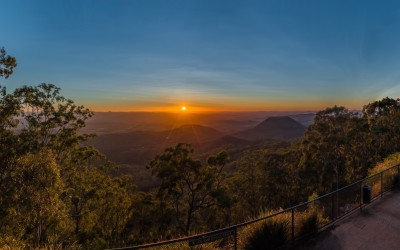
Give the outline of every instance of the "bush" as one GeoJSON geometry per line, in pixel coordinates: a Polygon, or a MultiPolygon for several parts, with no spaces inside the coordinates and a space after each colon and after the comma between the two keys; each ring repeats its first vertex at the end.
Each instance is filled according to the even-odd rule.
{"type": "Polygon", "coordinates": [[[287,220],[278,220],[270,219],[263,223],[258,226],[254,226],[253,231],[247,238],[244,243],[244,249],[249,250],[270,249],[274,249],[285,244],[288,239],[288,230],[289,226],[287,220]]]}
{"type": "Polygon", "coordinates": [[[304,216],[300,222],[299,235],[299,237],[305,236],[309,234],[311,234],[317,231],[318,229],[318,223],[319,221],[317,212],[312,211],[314,212],[310,213],[308,213],[304,216]]]}
{"type": "Polygon", "coordinates": [[[393,154],[392,154],[387,157],[381,162],[379,163],[371,169],[369,171],[369,175],[372,175],[387,169],[391,167],[400,163],[400,152],[398,152],[393,154]]]}
{"type": "Polygon", "coordinates": [[[14,238],[15,237],[2,235],[1,237],[0,235],[0,249],[5,250],[19,249],[23,249],[27,248],[26,244],[22,241],[14,238]]]}
{"type": "MultiPolygon", "coordinates": [[[[382,161],[369,170],[369,175],[373,175],[385,170],[387,171],[383,173],[383,182],[382,186],[384,190],[385,191],[399,185],[399,179],[398,174],[396,168],[389,170],[388,169],[400,163],[400,151],[387,157],[382,161]]],[[[373,198],[379,195],[381,191],[380,176],[375,176],[366,180],[366,183],[372,186],[372,190],[371,194],[373,198]]]]}

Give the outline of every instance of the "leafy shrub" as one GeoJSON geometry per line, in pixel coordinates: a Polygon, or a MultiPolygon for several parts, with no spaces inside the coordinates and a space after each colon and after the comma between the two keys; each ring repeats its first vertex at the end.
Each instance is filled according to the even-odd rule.
{"type": "Polygon", "coordinates": [[[24,249],[26,248],[26,244],[22,241],[14,238],[15,237],[9,236],[0,236],[0,249],[8,250],[17,249],[24,249]]]}
{"type": "Polygon", "coordinates": [[[306,213],[305,216],[303,216],[300,222],[299,235],[300,237],[305,236],[312,233],[316,232],[318,229],[318,223],[319,221],[317,212],[313,211],[310,213],[306,213]]]}
{"type": "MultiPolygon", "coordinates": [[[[371,169],[369,171],[369,175],[372,175],[388,169],[400,163],[400,151],[387,157],[381,162],[376,165],[371,169]]],[[[383,186],[384,191],[398,185],[399,183],[399,178],[397,173],[397,169],[392,169],[383,173],[382,179],[383,183],[382,188],[383,186]]],[[[366,183],[372,186],[371,194],[373,198],[380,194],[381,190],[380,175],[374,177],[366,179],[366,183]]]]}
{"type": "Polygon", "coordinates": [[[263,223],[258,226],[255,226],[252,233],[247,238],[244,243],[244,249],[249,250],[270,249],[274,249],[285,244],[288,239],[288,231],[289,225],[286,220],[276,220],[270,219],[263,223]]]}
{"type": "Polygon", "coordinates": [[[387,169],[391,167],[400,163],[400,152],[398,152],[393,154],[392,154],[385,158],[384,161],[379,163],[371,169],[369,171],[369,175],[372,175],[387,169]]]}

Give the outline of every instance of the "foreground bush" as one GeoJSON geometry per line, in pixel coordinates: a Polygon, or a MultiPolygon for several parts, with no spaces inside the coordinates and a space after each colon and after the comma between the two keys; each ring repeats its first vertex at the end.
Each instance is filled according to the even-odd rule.
{"type": "Polygon", "coordinates": [[[274,249],[285,244],[288,239],[288,222],[284,221],[271,220],[263,223],[254,230],[253,234],[248,237],[243,248],[247,250],[266,249],[274,249]]]}
{"type": "Polygon", "coordinates": [[[374,176],[376,177],[368,178],[364,183],[371,185],[371,194],[373,198],[379,195],[380,193],[391,189],[399,184],[399,178],[397,168],[392,168],[394,169],[386,170],[400,163],[400,152],[396,153],[392,154],[387,157],[381,162],[377,164],[369,170],[369,175],[373,175],[383,171],[385,171],[382,176],[382,180],[383,182],[381,186],[381,179],[380,175],[374,176]],[[383,188],[383,190],[380,189],[383,188]]]}
{"type": "Polygon", "coordinates": [[[398,164],[400,164],[400,152],[398,152],[393,154],[392,154],[387,157],[381,162],[376,165],[371,169],[369,171],[368,175],[372,175],[387,169],[398,164]]]}
{"type": "MultiPolygon", "coordinates": [[[[238,239],[239,249],[253,250],[254,249],[275,249],[285,244],[289,239],[290,218],[289,214],[285,213],[262,221],[257,223],[251,224],[247,226],[238,232],[238,239]]],[[[270,212],[261,212],[257,218],[265,217],[278,211],[272,211],[270,212]]]]}
{"type": "Polygon", "coordinates": [[[305,212],[300,221],[299,231],[298,236],[300,237],[304,236],[317,232],[319,220],[318,215],[316,211],[311,211],[313,212],[306,213],[305,212]]]}

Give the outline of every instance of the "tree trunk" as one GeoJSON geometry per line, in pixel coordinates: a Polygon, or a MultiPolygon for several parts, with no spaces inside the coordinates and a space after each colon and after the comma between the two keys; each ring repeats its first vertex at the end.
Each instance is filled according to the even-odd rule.
{"type": "Polygon", "coordinates": [[[187,236],[190,230],[191,223],[193,211],[193,206],[190,206],[188,213],[188,216],[185,229],[185,233],[187,236]]]}

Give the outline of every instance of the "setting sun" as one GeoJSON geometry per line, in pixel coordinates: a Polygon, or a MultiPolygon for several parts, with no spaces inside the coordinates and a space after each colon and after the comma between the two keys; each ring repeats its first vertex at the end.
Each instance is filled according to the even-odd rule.
{"type": "Polygon", "coordinates": [[[186,111],[187,107],[186,109],[186,106],[182,106],[181,109],[182,111],[186,111]]]}

